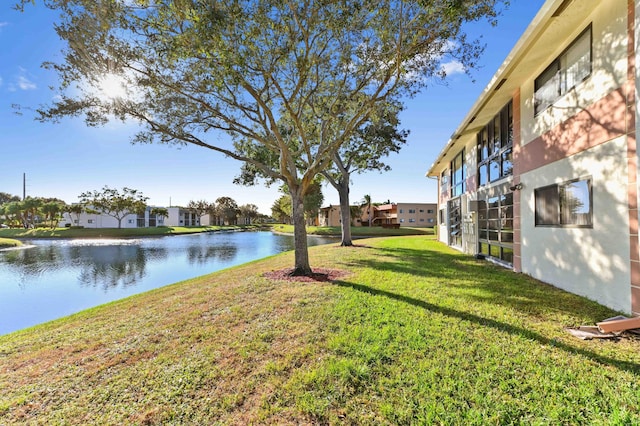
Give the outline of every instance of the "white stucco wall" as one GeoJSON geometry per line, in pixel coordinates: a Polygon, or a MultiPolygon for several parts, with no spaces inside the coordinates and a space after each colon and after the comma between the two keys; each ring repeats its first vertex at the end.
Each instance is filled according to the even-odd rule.
{"type": "Polygon", "coordinates": [[[167,226],[180,226],[180,208],[178,207],[169,207],[167,208],[168,214],[168,218],[167,216],[164,220],[164,225],[167,226]]]}
{"type": "Polygon", "coordinates": [[[522,143],[526,144],[579,112],[584,108],[622,86],[627,80],[627,1],[602,1],[586,19],[576,26],[568,38],[557,46],[555,51],[539,62],[539,68],[530,70],[531,78],[521,85],[522,128],[521,129],[522,143]],[[545,111],[534,117],[534,81],[582,32],[591,23],[592,25],[592,72],[591,76],[571,90],[545,111]]]}
{"type": "Polygon", "coordinates": [[[586,297],[627,313],[631,312],[629,257],[630,252],[627,183],[626,138],[622,137],[523,175],[520,179],[524,186],[521,193],[522,272],[563,289],[586,297]],[[593,208],[593,228],[536,227],[534,212],[534,189],[552,184],[590,176],[592,180],[593,208]]]}

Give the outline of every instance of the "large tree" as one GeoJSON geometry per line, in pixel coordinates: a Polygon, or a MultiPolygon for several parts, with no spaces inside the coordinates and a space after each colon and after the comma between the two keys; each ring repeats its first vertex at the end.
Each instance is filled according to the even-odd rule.
{"type": "Polygon", "coordinates": [[[291,197],[287,195],[283,195],[276,200],[275,200],[271,208],[272,217],[278,222],[286,224],[291,224],[292,209],[291,206],[291,197]]]}
{"type": "Polygon", "coordinates": [[[322,172],[322,174],[337,191],[339,196],[341,223],[342,246],[352,246],[351,227],[351,213],[349,192],[351,175],[355,173],[363,173],[367,171],[387,171],[391,168],[381,160],[393,152],[397,153],[406,141],[409,131],[397,129],[400,123],[398,115],[401,110],[400,105],[380,104],[381,111],[371,120],[365,123],[353,133],[351,138],[336,151],[333,156],[333,167],[322,172]]]}
{"type": "Polygon", "coordinates": [[[5,204],[11,202],[20,201],[21,199],[19,196],[10,194],[5,192],[0,192],[0,205],[5,204]]]}
{"type": "MultiPolygon", "coordinates": [[[[59,74],[61,91],[52,105],[38,110],[40,120],[56,120],[64,116],[84,116],[88,125],[101,125],[112,118],[137,120],[142,128],[133,141],[198,145],[251,164],[288,185],[293,201],[295,260],[294,274],[310,274],[304,218],[303,198],[316,175],[331,165],[334,153],[378,110],[377,104],[397,101],[418,92],[431,78],[444,78],[443,62],[455,57],[466,68],[473,66],[482,46],[466,37],[463,23],[496,16],[495,5],[503,0],[430,0],[382,2],[370,0],[326,1],[236,0],[40,0],[62,14],[55,30],[68,44],[61,63],[47,64],[59,74]],[[265,147],[278,159],[276,169],[255,156],[257,148],[265,147]],[[229,133],[233,143],[210,133],[217,130],[229,133]]],[[[17,0],[19,10],[34,0],[17,0]]]]}
{"type": "Polygon", "coordinates": [[[23,224],[25,228],[34,228],[36,224],[36,220],[41,212],[41,209],[44,204],[42,198],[36,197],[26,197],[21,203],[22,208],[22,212],[23,224]]]}
{"type": "Polygon", "coordinates": [[[49,222],[51,229],[55,229],[58,225],[59,222],[62,217],[62,213],[66,210],[66,203],[58,201],[50,201],[44,203],[41,208],[41,210],[45,217],[45,220],[49,222]]]}
{"type": "Polygon", "coordinates": [[[2,205],[3,209],[3,213],[10,227],[24,226],[25,222],[23,218],[23,208],[22,201],[12,201],[2,205]]]}
{"type": "Polygon", "coordinates": [[[118,223],[118,228],[121,228],[121,223],[123,218],[130,214],[138,214],[145,210],[148,197],[146,197],[138,190],[125,187],[120,191],[116,189],[105,186],[100,190],[88,191],[83,193],[79,196],[81,205],[85,206],[85,210],[95,211],[112,217],[116,219],[118,223]]]}
{"type": "Polygon", "coordinates": [[[229,197],[219,197],[216,202],[217,209],[220,215],[224,220],[226,224],[231,225],[235,225],[237,221],[237,217],[239,213],[239,209],[236,201],[229,197]]]}
{"type": "Polygon", "coordinates": [[[245,204],[238,207],[239,214],[243,221],[243,224],[248,225],[252,224],[260,215],[258,208],[255,204],[245,204]]]}

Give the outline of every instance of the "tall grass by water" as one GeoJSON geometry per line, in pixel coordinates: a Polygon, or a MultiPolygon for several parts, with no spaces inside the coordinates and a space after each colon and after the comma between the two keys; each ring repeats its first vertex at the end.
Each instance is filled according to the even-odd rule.
{"type": "Polygon", "coordinates": [[[347,273],[335,282],[270,280],[262,274],[292,266],[291,252],[125,299],[30,329],[0,337],[0,424],[377,424],[640,424],[640,342],[626,338],[618,341],[581,341],[566,333],[564,327],[589,324],[617,314],[593,302],[451,250],[426,236],[360,240],[357,247],[320,246],[310,249],[312,266],[342,270],[347,273]]]}

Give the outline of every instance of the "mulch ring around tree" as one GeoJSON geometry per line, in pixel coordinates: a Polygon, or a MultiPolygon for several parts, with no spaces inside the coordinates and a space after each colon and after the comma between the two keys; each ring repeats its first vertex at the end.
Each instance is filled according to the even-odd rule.
{"type": "Polygon", "coordinates": [[[293,268],[287,268],[285,269],[277,270],[264,273],[263,276],[269,279],[274,280],[294,282],[330,282],[343,277],[349,274],[350,272],[336,269],[318,268],[313,268],[313,273],[309,276],[292,276],[293,268]]]}

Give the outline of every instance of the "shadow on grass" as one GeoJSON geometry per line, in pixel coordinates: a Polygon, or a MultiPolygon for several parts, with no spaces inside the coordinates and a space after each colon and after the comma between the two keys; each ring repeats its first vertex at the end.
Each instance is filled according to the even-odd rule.
{"type": "Polygon", "coordinates": [[[448,288],[464,295],[464,297],[499,306],[506,306],[533,314],[543,315],[551,309],[583,318],[588,310],[589,318],[585,318],[594,323],[615,315],[614,311],[597,303],[565,291],[522,274],[518,274],[508,269],[482,261],[461,253],[449,253],[423,248],[419,249],[403,248],[374,248],[378,253],[375,259],[361,259],[349,262],[351,266],[368,268],[381,271],[408,274],[435,280],[448,288]]]}
{"type": "Polygon", "coordinates": [[[467,321],[527,339],[539,342],[540,344],[552,346],[573,354],[578,354],[601,364],[607,365],[635,374],[640,374],[640,365],[636,363],[627,361],[620,360],[600,355],[591,351],[575,347],[568,344],[551,339],[533,331],[502,322],[461,311],[432,304],[421,300],[355,283],[337,280],[332,283],[343,288],[350,288],[364,293],[376,296],[382,296],[432,312],[467,321]]]}

